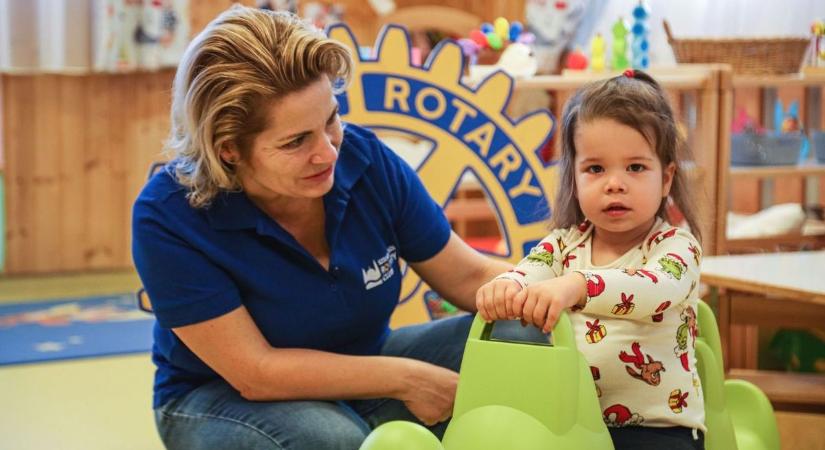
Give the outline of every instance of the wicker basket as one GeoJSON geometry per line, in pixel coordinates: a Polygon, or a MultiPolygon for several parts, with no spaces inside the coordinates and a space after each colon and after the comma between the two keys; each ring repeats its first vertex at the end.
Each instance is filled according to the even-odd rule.
{"type": "Polygon", "coordinates": [[[663,25],[677,62],[682,63],[726,63],[731,65],[736,74],[781,74],[798,72],[810,41],[806,38],[740,38],[718,39],[677,39],[673,37],[668,22],[664,21],[663,25]]]}

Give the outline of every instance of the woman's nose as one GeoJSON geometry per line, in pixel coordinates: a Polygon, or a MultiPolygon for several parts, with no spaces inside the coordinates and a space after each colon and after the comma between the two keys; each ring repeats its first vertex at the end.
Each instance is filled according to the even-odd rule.
{"type": "Polygon", "coordinates": [[[337,137],[329,134],[324,134],[320,141],[311,158],[310,162],[314,164],[324,164],[334,162],[338,156],[338,148],[340,145],[340,141],[335,138],[337,137]]]}

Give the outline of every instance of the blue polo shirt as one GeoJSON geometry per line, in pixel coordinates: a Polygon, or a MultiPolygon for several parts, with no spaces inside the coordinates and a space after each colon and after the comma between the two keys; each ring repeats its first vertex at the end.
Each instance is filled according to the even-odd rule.
{"type": "Polygon", "coordinates": [[[399,297],[402,277],[398,258],[413,262],[427,260],[445,247],[451,230],[440,206],[433,201],[412,169],[369,131],[350,124],[346,125],[332,190],[324,196],[326,234],[331,252],[329,270],[325,269],[287,232],[252,203],[243,192],[223,192],[216,197],[208,208],[194,209],[186,202],[186,190],[174,180],[172,163],[150,179],[136,201],[133,212],[133,254],[135,265],[155,310],[153,360],[156,365],[154,408],[219,376],[179,341],[170,328],[201,322],[222,315],[244,305],[267,340],[273,347],[304,348],[356,355],[377,354],[389,332],[388,323],[399,297]]]}

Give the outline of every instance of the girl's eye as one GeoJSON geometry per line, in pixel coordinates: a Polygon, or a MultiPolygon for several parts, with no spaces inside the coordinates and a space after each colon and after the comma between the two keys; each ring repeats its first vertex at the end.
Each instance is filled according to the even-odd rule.
{"type": "Polygon", "coordinates": [[[602,166],[598,165],[592,165],[586,168],[586,172],[591,173],[599,173],[603,172],[603,170],[602,166]]]}
{"type": "Polygon", "coordinates": [[[635,163],[628,166],[628,170],[631,172],[641,172],[645,170],[645,166],[641,164],[637,163],[635,163]]]}

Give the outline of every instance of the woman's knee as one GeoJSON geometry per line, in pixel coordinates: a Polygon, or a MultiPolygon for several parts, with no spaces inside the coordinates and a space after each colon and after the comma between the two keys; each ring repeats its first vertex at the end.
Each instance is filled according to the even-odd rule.
{"type": "Polygon", "coordinates": [[[306,449],[321,450],[357,450],[370,430],[367,425],[352,412],[336,403],[324,402],[274,402],[270,403],[250,403],[251,408],[239,415],[236,411],[223,413],[215,411],[200,413],[167,410],[163,408],[156,411],[156,419],[161,439],[168,450],[186,449],[191,450],[231,449],[300,450],[306,449]]]}

